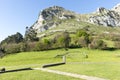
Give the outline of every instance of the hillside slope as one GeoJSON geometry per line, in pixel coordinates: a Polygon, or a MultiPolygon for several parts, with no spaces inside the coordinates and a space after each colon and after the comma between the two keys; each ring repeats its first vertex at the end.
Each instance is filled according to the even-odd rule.
{"type": "MultiPolygon", "coordinates": [[[[97,9],[97,11],[87,14],[78,14],[72,11],[64,9],[64,8],[57,6],[50,7],[43,10],[39,13],[38,20],[30,27],[32,28],[38,33],[38,37],[42,37],[48,35],[48,34],[50,35],[55,33],[58,32],[66,31],[71,32],[76,32],[76,30],[85,28],[89,30],[91,32],[97,32],[95,33],[102,32],[110,32],[111,30],[112,32],[111,27],[117,27],[116,31],[117,29],[119,32],[120,21],[120,14],[119,10],[120,6],[118,5],[117,5],[110,10],[107,9],[103,7],[97,9]],[[109,30],[110,28],[110,31],[109,30]]],[[[112,30],[114,31],[115,29],[112,30]]]]}

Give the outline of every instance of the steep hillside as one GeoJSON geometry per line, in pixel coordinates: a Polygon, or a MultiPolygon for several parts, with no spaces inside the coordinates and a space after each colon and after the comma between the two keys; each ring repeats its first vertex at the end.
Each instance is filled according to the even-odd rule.
{"type": "Polygon", "coordinates": [[[48,36],[46,35],[51,35],[57,32],[67,31],[72,33],[76,32],[76,30],[85,28],[86,29],[90,32],[96,33],[100,32],[105,33],[103,32],[108,32],[118,30],[119,32],[120,21],[120,11],[119,13],[120,6],[118,5],[117,5],[110,10],[107,9],[103,7],[97,9],[95,12],[87,14],[78,14],[72,11],[64,9],[64,8],[57,6],[50,7],[45,9],[41,11],[38,17],[38,20],[30,27],[32,28],[37,32],[39,37],[48,36]],[[115,27],[118,29],[114,29],[110,27],[115,27]],[[109,27],[106,27],[107,26],[109,27]]]}
{"type": "Polygon", "coordinates": [[[101,25],[106,26],[110,26],[115,27],[116,26],[120,26],[120,13],[114,10],[108,10],[103,7],[100,8],[99,7],[95,13],[97,15],[93,15],[89,18],[89,22],[101,25]]]}

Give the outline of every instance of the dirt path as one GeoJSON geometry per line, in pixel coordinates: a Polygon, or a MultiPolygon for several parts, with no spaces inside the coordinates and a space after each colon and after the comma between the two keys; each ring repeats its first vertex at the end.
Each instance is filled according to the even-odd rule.
{"type": "Polygon", "coordinates": [[[83,75],[71,73],[59,71],[55,70],[51,70],[44,68],[34,68],[34,70],[39,70],[52,73],[63,75],[72,77],[77,78],[88,80],[109,80],[107,79],[106,79],[95,77],[83,75]]]}

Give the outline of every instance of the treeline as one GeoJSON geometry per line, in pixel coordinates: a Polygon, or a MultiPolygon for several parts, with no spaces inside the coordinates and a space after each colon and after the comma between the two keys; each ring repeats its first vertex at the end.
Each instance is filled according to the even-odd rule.
{"type": "Polygon", "coordinates": [[[37,33],[31,28],[26,27],[26,31],[24,37],[23,36],[23,35],[17,32],[16,34],[9,36],[4,40],[1,42],[0,47],[0,51],[6,54],[18,53],[21,52],[38,51],[48,50],[62,48],[66,48],[64,49],[71,48],[79,48],[86,47],[92,49],[106,49],[107,47],[107,46],[104,42],[103,40],[96,38],[92,37],[91,35],[86,32],[86,30],[82,29],[77,31],[74,35],[74,36],[70,37],[72,36],[68,33],[70,32],[62,32],[49,39],[41,39],[37,37],[37,33]]]}

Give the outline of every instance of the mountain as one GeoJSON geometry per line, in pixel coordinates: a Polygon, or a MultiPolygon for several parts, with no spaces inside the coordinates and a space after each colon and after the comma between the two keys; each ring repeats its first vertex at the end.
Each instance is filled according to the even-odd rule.
{"type": "Polygon", "coordinates": [[[49,29],[56,27],[56,25],[60,24],[60,21],[58,20],[63,20],[68,19],[75,18],[74,14],[76,14],[74,12],[66,10],[64,8],[57,6],[52,6],[54,7],[50,7],[41,11],[39,15],[38,19],[34,25],[32,26],[33,28],[34,29],[38,32],[42,32],[49,29]]]}
{"type": "MultiPolygon", "coordinates": [[[[87,30],[89,25],[90,26],[96,26],[101,27],[99,26],[108,27],[119,27],[120,25],[120,4],[118,4],[110,10],[103,7],[98,8],[96,11],[88,14],[78,14],[72,11],[64,9],[63,7],[55,6],[47,8],[43,10],[39,13],[38,19],[31,27],[37,32],[39,37],[40,37],[53,34],[56,32],[66,31],[70,32],[74,32],[79,29],[87,27],[87,30]]],[[[89,30],[95,31],[97,30],[92,28],[94,27],[89,27],[89,30]]]]}
{"type": "MultiPolygon", "coordinates": [[[[93,14],[93,16],[90,16],[89,21],[89,22],[101,25],[106,26],[110,26],[115,27],[116,26],[120,26],[120,11],[119,13],[117,8],[112,10],[108,10],[103,7],[100,8],[96,9],[98,10],[93,14]],[[94,15],[94,14],[95,14],[96,15],[94,15]]],[[[119,8],[120,10],[120,7],[118,7],[119,8]]]]}
{"type": "Polygon", "coordinates": [[[118,4],[111,9],[117,12],[120,12],[120,3],[118,4]]]}

